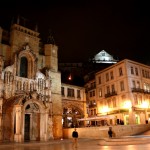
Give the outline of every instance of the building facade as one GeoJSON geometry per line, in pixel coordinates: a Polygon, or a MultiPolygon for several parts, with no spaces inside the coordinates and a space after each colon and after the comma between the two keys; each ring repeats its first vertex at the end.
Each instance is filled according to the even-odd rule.
{"type": "Polygon", "coordinates": [[[40,41],[39,34],[37,30],[32,30],[26,27],[20,25],[19,20],[18,22],[11,25],[10,32],[6,32],[5,30],[0,27],[0,140],[6,141],[10,141],[21,142],[27,140],[33,140],[46,141],[50,139],[57,139],[62,138],[62,109],[61,86],[61,74],[58,70],[58,47],[53,43],[48,43],[40,47],[40,41]]]}
{"type": "Polygon", "coordinates": [[[87,120],[91,120],[90,124],[94,118],[94,124],[96,120],[96,125],[104,125],[108,124],[109,125],[124,124],[128,125],[129,124],[141,124],[148,123],[150,118],[150,67],[148,66],[131,60],[125,59],[107,68],[97,72],[95,75],[95,79],[90,81],[85,85],[86,91],[86,95],[88,102],[89,107],[88,108],[88,112],[89,116],[87,120]]]}
{"type": "Polygon", "coordinates": [[[85,89],[86,88],[73,85],[66,84],[62,83],[62,91],[61,89],[62,98],[63,116],[63,121],[62,119],[63,127],[64,128],[77,127],[86,126],[82,123],[84,122],[78,122],[78,119],[85,117],[87,117],[87,107],[86,102],[85,89]]]}

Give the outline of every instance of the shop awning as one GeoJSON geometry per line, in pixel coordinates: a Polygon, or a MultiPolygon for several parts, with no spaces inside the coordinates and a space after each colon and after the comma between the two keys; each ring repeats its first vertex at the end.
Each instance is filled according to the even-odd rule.
{"type": "Polygon", "coordinates": [[[111,115],[107,115],[105,116],[101,116],[91,117],[78,119],[78,121],[96,121],[100,120],[113,119],[115,117],[111,115]]]}

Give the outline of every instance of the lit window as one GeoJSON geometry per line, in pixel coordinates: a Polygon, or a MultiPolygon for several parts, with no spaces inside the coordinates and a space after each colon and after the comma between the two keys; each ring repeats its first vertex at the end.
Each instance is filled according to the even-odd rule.
{"type": "Polygon", "coordinates": [[[102,89],[100,87],[99,92],[99,97],[102,97],[102,89]]]}

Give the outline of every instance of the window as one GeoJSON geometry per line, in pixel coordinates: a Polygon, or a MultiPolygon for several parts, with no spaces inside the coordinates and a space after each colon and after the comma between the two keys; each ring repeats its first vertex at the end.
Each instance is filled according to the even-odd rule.
{"type": "Polygon", "coordinates": [[[119,69],[119,76],[122,76],[123,74],[121,66],[119,69]]]}
{"type": "Polygon", "coordinates": [[[145,69],[145,78],[148,78],[147,71],[145,69]]]}
{"type": "Polygon", "coordinates": [[[94,114],[93,113],[93,110],[90,110],[90,115],[94,114]]]}
{"type": "Polygon", "coordinates": [[[92,97],[92,92],[90,92],[90,97],[92,97]]]}
{"type": "Polygon", "coordinates": [[[145,77],[145,73],[143,69],[142,72],[142,76],[145,77]]]}
{"type": "Polygon", "coordinates": [[[96,83],[94,82],[91,83],[91,88],[95,88],[96,87],[96,83]]]}
{"type": "Polygon", "coordinates": [[[96,115],[96,109],[94,109],[94,115],[96,115]]]}
{"type": "Polygon", "coordinates": [[[107,93],[107,94],[110,93],[110,87],[108,86],[106,87],[107,93]]]}
{"type": "Polygon", "coordinates": [[[105,56],[105,53],[104,52],[100,53],[103,55],[101,56],[105,56]]]}
{"type": "Polygon", "coordinates": [[[146,83],[143,84],[144,90],[146,90],[146,83]]]}
{"type": "Polygon", "coordinates": [[[101,76],[99,76],[98,80],[99,78],[99,84],[101,84],[101,76]]]}
{"type": "Polygon", "coordinates": [[[102,97],[102,89],[100,87],[99,92],[99,97],[102,97]]]}
{"type": "Polygon", "coordinates": [[[20,77],[25,77],[26,78],[28,74],[27,75],[28,71],[28,61],[26,57],[21,57],[20,66],[20,77]]]}
{"type": "Polygon", "coordinates": [[[109,81],[109,75],[110,74],[106,73],[106,81],[109,81]]]}
{"type": "Polygon", "coordinates": [[[133,88],[136,88],[136,85],[134,80],[132,80],[132,84],[133,88]]]}
{"type": "Polygon", "coordinates": [[[134,74],[134,71],[132,66],[131,69],[131,74],[134,74]]]}
{"type": "Polygon", "coordinates": [[[115,93],[115,88],[114,83],[112,86],[111,84],[112,92],[113,93],[115,93]]]}
{"type": "Polygon", "coordinates": [[[64,92],[64,87],[61,87],[61,95],[64,96],[65,95],[64,92]]]}
{"type": "Polygon", "coordinates": [[[95,91],[91,92],[94,94],[91,95],[95,96],[95,91]]]}
{"type": "Polygon", "coordinates": [[[135,68],[135,73],[138,77],[138,70],[139,69],[135,68]]]}
{"type": "Polygon", "coordinates": [[[116,99],[115,97],[112,101],[113,105],[114,108],[118,106],[117,105],[116,99]]]}
{"type": "Polygon", "coordinates": [[[124,95],[121,96],[122,102],[122,106],[126,105],[126,96],[124,95]]]}
{"type": "Polygon", "coordinates": [[[150,78],[149,74],[149,70],[147,73],[148,77],[149,78],[150,78]]]}
{"type": "Polygon", "coordinates": [[[134,101],[135,105],[138,105],[138,102],[137,95],[134,95],[134,101]]]}
{"type": "Polygon", "coordinates": [[[126,90],[124,88],[124,82],[122,80],[120,83],[120,87],[121,91],[122,91],[126,90]]]}
{"type": "Polygon", "coordinates": [[[68,97],[74,97],[74,89],[72,89],[68,88],[68,97]]]}
{"type": "Polygon", "coordinates": [[[108,100],[108,107],[111,108],[112,108],[111,101],[112,100],[108,100]]]}
{"type": "Polygon", "coordinates": [[[113,72],[112,70],[110,73],[110,79],[113,80],[114,79],[113,72]]]}
{"type": "Polygon", "coordinates": [[[141,82],[137,81],[137,88],[140,88],[140,83],[141,82]]]}
{"type": "Polygon", "coordinates": [[[81,98],[80,91],[81,90],[77,90],[77,98],[81,98]]]}
{"type": "Polygon", "coordinates": [[[94,90],[90,92],[90,97],[96,96],[95,95],[95,91],[94,90]]]}

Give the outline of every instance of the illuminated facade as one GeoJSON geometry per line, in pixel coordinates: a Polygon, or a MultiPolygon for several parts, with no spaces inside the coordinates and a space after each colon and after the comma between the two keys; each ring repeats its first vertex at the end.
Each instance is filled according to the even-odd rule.
{"type": "Polygon", "coordinates": [[[10,141],[21,142],[30,140],[31,141],[47,141],[51,139],[59,139],[63,138],[63,128],[74,127],[80,126],[79,125],[76,119],[84,117],[86,113],[86,109],[85,88],[77,86],[66,84],[61,83],[61,74],[58,68],[58,48],[55,44],[52,36],[50,34],[46,44],[42,45],[40,42],[39,34],[36,27],[34,31],[28,28],[20,25],[19,17],[17,23],[18,24],[12,24],[11,28],[9,32],[5,30],[0,27],[0,141],[10,141]]]}
{"type": "Polygon", "coordinates": [[[29,29],[20,25],[18,20],[17,24],[11,25],[10,32],[7,32],[0,27],[0,140],[6,141],[10,141],[21,142],[27,140],[46,141],[50,139],[58,139],[62,138],[62,111],[61,84],[61,74],[58,70],[58,47],[53,43],[49,42],[41,47],[40,46],[40,41],[39,34],[36,29],[34,30],[29,29]]]}
{"type": "Polygon", "coordinates": [[[88,117],[91,118],[97,117],[97,125],[106,123],[102,121],[107,120],[107,124],[113,125],[118,124],[144,124],[149,122],[150,116],[150,67],[146,65],[133,61],[125,59],[107,68],[100,71],[95,74],[95,79],[90,81],[85,85],[86,89],[86,94],[88,105],[89,105],[88,110],[88,117]],[[100,119],[102,116],[107,116],[104,120],[100,119]]]}
{"type": "Polygon", "coordinates": [[[96,54],[92,60],[94,63],[106,63],[104,64],[110,63],[111,64],[119,62],[118,61],[118,60],[113,58],[113,56],[108,53],[104,50],[101,51],[97,54],[96,54]]]}

